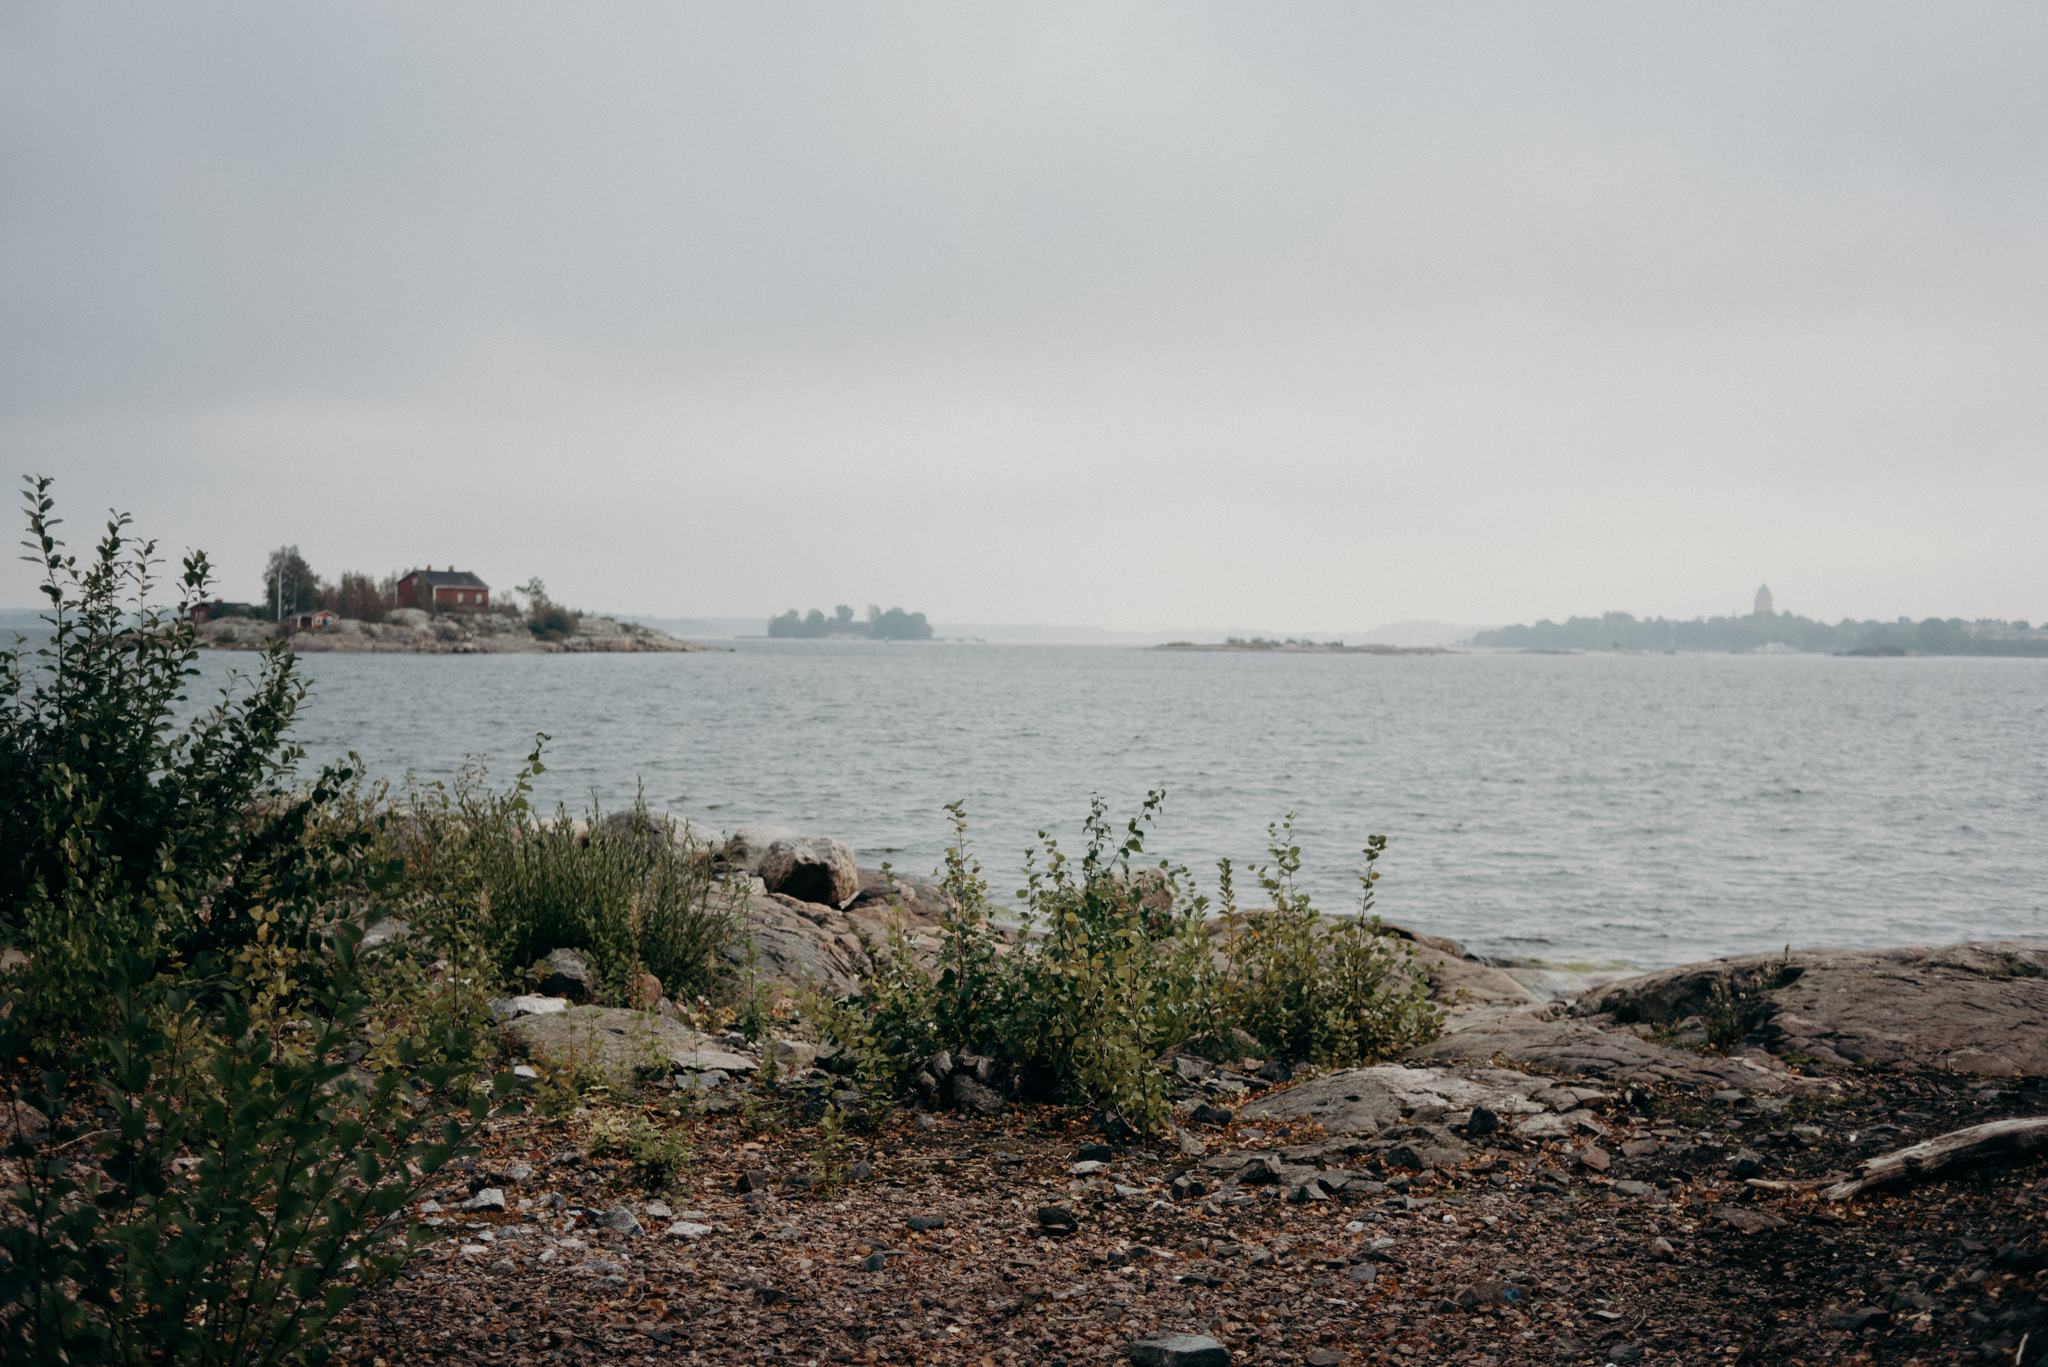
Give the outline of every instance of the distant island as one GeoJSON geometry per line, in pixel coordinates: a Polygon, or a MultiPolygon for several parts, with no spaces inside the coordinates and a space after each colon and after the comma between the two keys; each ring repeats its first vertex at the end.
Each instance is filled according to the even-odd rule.
{"type": "Polygon", "coordinates": [[[1425,655],[1454,653],[1441,646],[1403,647],[1381,644],[1346,645],[1342,640],[1320,642],[1302,639],[1270,639],[1261,637],[1245,638],[1230,637],[1221,643],[1171,642],[1149,648],[1156,650],[1187,652],[1351,653],[1382,655],[1425,655]]]}
{"type": "Polygon", "coordinates": [[[913,641],[932,639],[933,631],[922,612],[905,612],[900,606],[885,610],[870,604],[865,621],[857,619],[851,606],[842,604],[837,607],[833,616],[827,617],[818,608],[801,617],[795,608],[770,619],[767,625],[767,636],[781,639],[819,639],[840,638],[913,641]]]}
{"type": "Polygon", "coordinates": [[[1775,611],[1767,586],[1758,592],[1754,609],[1746,615],[1676,621],[1662,618],[1640,619],[1621,612],[1481,630],[1472,637],[1472,646],[1547,651],[1601,651],[1800,652],[1866,656],[1941,655],[2048,656],[2048,628],[2036,628],[2026,621],[1899,618],[1892,622],[1846,620],[1831,624],[1775,611]]]}
{"type": "Polygon", "coordinates": [[[511,591],[527,600],[525,608],[492,599],[490,586],[473,572],[425,567],[376,581],[361,573],[345,572],[331,582],[314,573],[294,546],[284,546],[271,554],[265,573],[263,602],[232,602],[216,599],[191,606],[199,647],[230,650],[261,650],[282,639],[299,653],[447,653],[464,654],[678,652],[716,649],[677,638],[649,626],[581,612],[553,601],[538,576],[511,591]]]}

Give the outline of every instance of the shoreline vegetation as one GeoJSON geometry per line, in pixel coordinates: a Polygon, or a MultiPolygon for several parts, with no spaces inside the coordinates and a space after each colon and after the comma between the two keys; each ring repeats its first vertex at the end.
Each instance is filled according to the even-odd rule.
{"type": "Polygon", "coordinates": [[[428,653],[451,654],[691,652],[725,649],[678,638],[656,628],[588,614],[561,614],[561,622],[549,624],[544,613],[528,616],[489,610],[430,613],[422,609],[394,608],[376,622],[342,617],[312,628],[242,616],[222,616],[198,623],[195,644],[204,649],[262,651],[282,642],[297,653],[428,653]]]}
{"type": "Polygon", "coordinates": [[[2048,626],[2038,627],[2027,621],[1927,619],[1917,623],[1902,617],[1893,622],[1844,620],[1834,625],[1790,614],[1765,611],[1746,615],[1676,621],[1661,618],[1639,619],[1621,612],[1481,630],[1469,642],[1479,648],[1517,649],[1539,653],[1622,652],[1661,653],[1691,652],[1818,653],[1865,657],[1910,656],[2048,657],[2048,626]]]}
{"type": "Polygon", "coordinates": [[[1043,837],[1018,877],[1019,923],[1003,926],[958,804],[945,866],[930,879],[861,865],[835,838],[763,827],[713,839],[648,808],[538,812],[529,799],[547,738],[498,786],[476,765],[449,783],[375,783],[353,759],[305,777],[291,725],[307,690],[285,641],[211,710],[179,726],[209,574],[203,553],[185,559],[176,612],[153,608],[152,553],[118,517],[86,558],[63,551],[44,479],[30,482],[27,521],[56,627],[48,642],[0,651],[0,985],[0,1357],[31,1363],[407,1362],[426,1349],[446,1362],[773,1361],[1230,1362],[1856,1360],[1996,1359],[2048,1338],[2046,1207],[2048,944],[2021,941],[1884,951],[1790,950],[1648,973],[1557,1002],[1457,946],[1377,919],[1379,836],[1363,849],[1356,909],[1328,915],[1296,886],[1304,855],[1283,819],[1261,865],[1219,864],[1209,889],[1151,849],[1164,793],[1121,822],[1097,799],[1074,850],[1043,837]],[[1947,1166],[1911,1160],[1922,1138],[1947,1166]]]}

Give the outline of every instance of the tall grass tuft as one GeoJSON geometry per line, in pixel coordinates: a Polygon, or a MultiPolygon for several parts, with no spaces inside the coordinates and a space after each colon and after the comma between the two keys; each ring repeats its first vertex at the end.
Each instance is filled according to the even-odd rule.
{"type": "Polygon", "coordinates": [[[538,818],[530,801],[533,778],[546,771],[541,757],[547,738],[542,734],[508,790],[491,789],[484,766],[472,762],[449,784],[408,782],[394,798],[379,794],[373,801],[391,809],[392,853],[405,864],[405,883],[414,891],[413,924],[438,942],[472,944],[489,965],[499,986],[524,990],[535,962],[555,949],[577,948],[590,958],[606,1001],[629,1003],[639,971],[653,972],[672,999],[707,994],[716,988],[718,953],[737,929],[737,914],[713,879],[710,853],[667,815],[649,811],[642,796],[627,810],[606,813],[594,803],[580,824],[560,805],[552,818],[538,818]]]}

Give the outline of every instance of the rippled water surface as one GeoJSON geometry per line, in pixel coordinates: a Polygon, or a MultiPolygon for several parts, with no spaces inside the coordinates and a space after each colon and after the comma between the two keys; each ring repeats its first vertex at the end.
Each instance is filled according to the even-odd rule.
{"type": "MultiPolygon", "coordinates": [[[[642,781],[649,801],[715,830],[768,821],[847,839],[863,859],[921,872],[936,867],[947,832],[944,803],[965,800],[977,849],[1003,893],[1038,828],[1071,838],[1093,791],[1130,813],[1153,784],[1168,789],[1167,813],[1151,849],[1206,872],[1216,857],[1262,858],[1267,822],[1294,810],[1310,885],[1330,909],[1353,904],[1355,853],[1372,831],[1390,836],[1380,912],[1491,953],[1558,964],[1671,964],[1716,954],[1818,944],[1881,945],[2048,932],[2048,661],[1805,657],[1456,655],[1421,657],[1178,654],[1092,647],[761,642],[714,654],[613,656],[307,656],[303,666],[316,688],[299,730],[313,760],[358,750],[378,774],[450,775],[468,752],[509,775],[539,730],[553,735],[540,795],[571,804],[628,802],[642,781]]],[[[254,660],[217,654],[204,660],[210,678],[254,660]]]]}

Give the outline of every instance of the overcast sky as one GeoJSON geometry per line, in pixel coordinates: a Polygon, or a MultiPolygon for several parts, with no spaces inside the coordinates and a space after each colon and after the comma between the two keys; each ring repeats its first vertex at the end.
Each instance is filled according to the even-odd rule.
{"type": "MultiPolygon", "coordinates": [[[[561,599],[589,608],[689,616],[899,602],[944,621],[1341,630],[1408,616],[1484,624],[1612,609],[1686,616],[1745,610],[1759,581],[1804,615],[2048,617],[2048,8],[2037,4],[918,4],[13,4],[0,8],[0,433],[10,474],[54,473],[76,542],[114,505],[171,548],[209,549],[229,597],[255,597],[265,549],[295,541],[319,572],[459,565],[504,586],[541,574],[561,599]]],[[[29,567],[5,561],[0,607],[33,601],[29,567]]]]}

